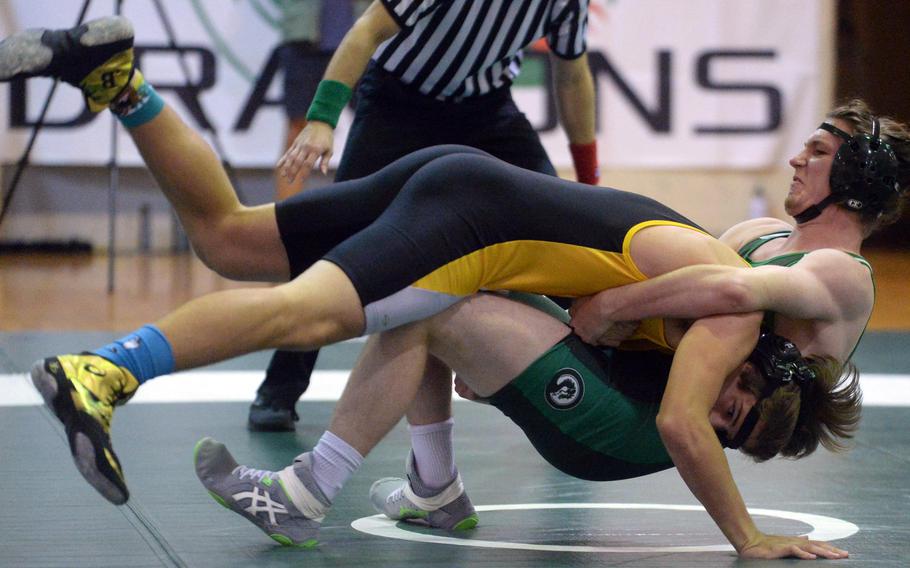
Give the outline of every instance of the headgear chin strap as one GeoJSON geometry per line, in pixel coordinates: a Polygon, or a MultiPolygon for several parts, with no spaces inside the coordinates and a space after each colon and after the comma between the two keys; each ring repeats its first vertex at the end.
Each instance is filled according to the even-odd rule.
{"type": "Polygon", "coordinates": [[[766,383],[764,388],[742,423],[736,435],[729,441],[723,433],[718,434],[722,445],[727,448],[736,449],[740,448],[750,436],[760,417],[760,402],[782,386],[796,383],[800,388],[800,415],[797,421],[799,423],[804,415],[803,403],[805,399],[804,395],[809,385],[815,378],[815,374],[796,346],[789,340],[766,330],[761,334],[757,345],[748,359],[765,378],[766,383]]]}
{"type": "Polygon", "coordinates": [[[881,209],[892,195],[900,192],[897,181],[898,165],[897,158],[890,145],[880,138],[880,125],[878,119],[873,117],[871,134],[857,134],[852,136],[843,130],[825,121],[818,127],[841,138],[845,142],[838,148],[833,160],[829,180],[831,194],[818,203],[809,207],[793,217],[799,225],[817,217],[825,207],[833,203],[839,203],[854,211],[869,210],[875,208],[881,209]]]}

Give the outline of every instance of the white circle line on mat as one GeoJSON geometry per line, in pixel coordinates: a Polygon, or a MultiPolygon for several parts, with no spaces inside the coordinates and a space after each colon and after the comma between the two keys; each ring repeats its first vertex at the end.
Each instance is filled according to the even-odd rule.
{"type": "MultiPolygon", "coordinates": [[[[423,534],[399,528],[397,523],[381,514],[358,519],[351,523],[352,528],[371,535],[418,542],[487,548],[563,552],[638,553],[727,552],[735,550],[728,544],[684,546],[596,546],[550,545],[450,537],[443,534],[423,534]]],[[[769,509],[749,508],[750,514],[798,521],[813,527],[807,535],[809,539],[830,541],[849,537],[860,530],[855,524],[836,518],[813,514],[769,509]]],[[[490,505],[476,507],[477,512],[498,511],[563,509],[612,509],[631,510],[704,511],[703,507],[694,505],[621,503],[532,503],[528,504],[490,505]]]]}

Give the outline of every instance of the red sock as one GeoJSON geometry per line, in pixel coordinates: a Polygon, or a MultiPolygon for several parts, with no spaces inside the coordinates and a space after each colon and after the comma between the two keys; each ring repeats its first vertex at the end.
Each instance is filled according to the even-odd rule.
{"type": "Polygon", "coordinates": [[[569,146],[578,182],[594,185],[598,185],[599,181],[599,168],[597,158],[597,145],[596,140],[586,144],[570,144],[569,146]]]}

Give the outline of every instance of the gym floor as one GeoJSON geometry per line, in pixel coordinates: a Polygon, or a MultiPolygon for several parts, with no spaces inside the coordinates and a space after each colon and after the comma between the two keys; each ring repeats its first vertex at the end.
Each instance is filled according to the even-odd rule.
{"type": "MultiPolygon", "coordinates": [[[[112,436],[133,494],[126,507],[111,506],[83,481],[71,462],[62,427],[39,402],[25,374],[36,358],[97,347],[198,294],[239,285],[220,280],[190,257],[123,257],[117,261],[116,292],[105,294],[107,267],[104,257],[0,255],[0,475],[4,480],[0,505],[0,566],[32,567],[169,566],[477,566],[730,566],[740,562],[673,469],[639,479],[608,483],[583,482],[561,474],[538,457],[519,430],[493,408],[464,402],[456,403],[456,457],[469,494],[480,511],[480,526],[466,534],[439,533],[375,518],[367,497],[369,486],[377,478],[402,474],[409,439],[402,424],[376,448],[339,496],[324,523],[319,547],[310,551],[281,548],[247,521],[215,504],[198,482],[192,468],[193,445],[208,434],[226,443],[241,464],[277,470],[313,446],[328,423],[332,406],[363,342],[353,341],[324,349],[312,387],[298,405],[301,420],[295,433],[250,433],[245,426],[247,408],[269,356],[262,352],[194,372],[156,379],[117,413],[112,436]]],[[[837,455],[821,450],[806,460],[754,464],[734,452],[728,453],[737,482],[762,531],[827,538],[852,554],[837,565],[907,566],[910,555],[910,408],[910,307],[901,301],[910,256],[905,253],[868,252],[878,278],[877,310],[854,360],[862,370],[866,400],[863,423],[852,451],[837,455]]]]}

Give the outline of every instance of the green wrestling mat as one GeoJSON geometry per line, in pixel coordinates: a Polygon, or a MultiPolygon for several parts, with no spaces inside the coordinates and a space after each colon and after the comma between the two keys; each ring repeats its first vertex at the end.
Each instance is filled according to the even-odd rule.
{"type": "MultiPolygon", "coordinates": [[[[609,566],[730,566],[740,564],[714,525],[672,470],[633,480],[600,484],[572,479],[555,470],[538,457],[518,429],[492,408],[469,403],[456,403],[456,448],[459,468],[480,515],[480,526],[465,534],[442,533],[376,519],[367,497],[371,482],[380,477],[401,475],[409,441],[402,424],[376,448],[338,497],[322,528],[320,546],[313,550],[283,549],[245,520],[214,503],[195,477],[192,462],[193,443],[208,434],[226,443],[240,463],[261,468],[281,468],[315,443],[327,425],[334,402],[327,400],[302,401],[297,407],[302,419],[296,433],[249,433],[245,427],[247,402],[133,403],[117,410],[113,437],[133,495],[127,506],[111,506],[83,481],[71,462],[61,427],[44,407],[11,401],[33,358],[102,342],[115,334],[28,334],[0,334],[0,372],[5,401],[0,408],[0,474],[4,480],[0,508],[0,566],[20,567],[183,566],[206,567],[263,566],[362,567],[427,566],[440,567],[609,566]]],[[[729,454],[736,479],[762,530],[786,534],[815,534],[851,551],[851,558],[836,565],[905,566],[910,553],[910,435],[910,407],[871,406],[867,407],[855,450],[842,456],[823,452],[798,462],[776,461],[758,466],[734,453],[729,454]]],[[[908,344],[906,334],[867,334],[857,361],[875,373],[909,372],[905,354],[893,347],[908,344]],[[884,360],[901,368],[875,367],[884,360]]],[[[328,349],[320,361],[323,370],[348,368],[360,347],[356,342],[328,349]]],[[[268,355],[259,353],[216,368],[262,370],[268,355]]],[[[883,375],[893,383],[894,400],[907,380],[883,375]]],[[[793,560],[748,565],[793,565],[793,560]]]]}

